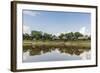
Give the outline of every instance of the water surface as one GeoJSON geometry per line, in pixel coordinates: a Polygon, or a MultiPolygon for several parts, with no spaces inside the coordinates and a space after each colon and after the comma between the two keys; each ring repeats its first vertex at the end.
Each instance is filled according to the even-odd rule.
{"type": "Polygon", "coordinates": [[[88,48],[78,48],[66,47],[68,48],[64,47],[57,48],[53,47],[39,47],[33,48],[30,46],[26,47],[24,47],[23,54],[23,62],[36,62],[51,61],[62,61],[77,60],[89,60],[91,57],[91,50],[88,48]]]}

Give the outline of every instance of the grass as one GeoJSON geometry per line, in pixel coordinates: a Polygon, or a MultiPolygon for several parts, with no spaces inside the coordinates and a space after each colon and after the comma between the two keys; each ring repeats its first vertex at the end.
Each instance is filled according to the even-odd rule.
{"type": "Polygon", "coordinates": [[[73,47],[77,47],[82,48],[80,47],[89,48],[91,47],[91,41],[89,40],[83,40],[69,41],[36,41],[24,40],[23,42],[23,46],[34,46],[32,47],[36,46],[40,46],[39,47],[43,46],[54,47],[67,47],[72,46],[73,47]]]}

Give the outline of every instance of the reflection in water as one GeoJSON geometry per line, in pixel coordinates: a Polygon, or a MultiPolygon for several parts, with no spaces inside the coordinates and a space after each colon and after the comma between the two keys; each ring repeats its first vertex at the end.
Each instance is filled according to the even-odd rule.
{"type": "Polygon", "coordinates": [[[34,48],[30,46],[24,46],[24,48],[23,53],[24,51],[23,56],[23,62],[34,62],[49,61],[56,61],[71,60],[82,60],[86,59],[84,60],[90,59],[91,56],[90,55],[91,53],[89,48],[80,48],[82,49],[71,47],[58,47],[60,48],[54,47],[49,47],[43,46],[45,47],[41,46],[43,47],[36,47],[34,48]]]}

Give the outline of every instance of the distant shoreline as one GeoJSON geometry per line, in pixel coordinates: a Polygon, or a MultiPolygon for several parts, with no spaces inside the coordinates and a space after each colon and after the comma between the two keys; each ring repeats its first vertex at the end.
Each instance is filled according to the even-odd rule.
{"type": "Polygon", "coordinates": [[[84,40],[70,41],[36,41],[24,40],[23,42],[23,46],[32,46],[33,48],[36,47],[72,47],[85,48],[91,48],[91,41],[89,40],[84,40]]]}

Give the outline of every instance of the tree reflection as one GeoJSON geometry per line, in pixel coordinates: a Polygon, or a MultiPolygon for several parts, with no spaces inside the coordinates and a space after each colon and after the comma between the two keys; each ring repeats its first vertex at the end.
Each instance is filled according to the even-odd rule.
{"type": "Polygon", "coordinates": [[[73,55],[77,55],[77,56],[84,52],[85,51],[89,51],[91,49],[89,48],[88,48],[84,47],[86,48],[82,47],[81,48],[79,47],[71,47],[73,46],[67,47],[58,47],[48,46],[50,47],[46,46],[40,46],[42,47],[38,46],[33,47],[31,46],[24,46],[23,48],[23,52],[25,52],[29,50],[30,54],[30,56],[40,55],[50,52],[57,50],[56,49],[61,53],[63,53],[73,55]]]}

